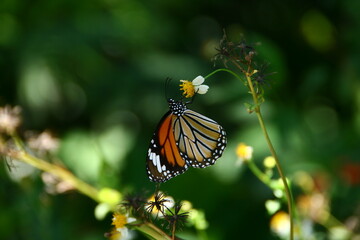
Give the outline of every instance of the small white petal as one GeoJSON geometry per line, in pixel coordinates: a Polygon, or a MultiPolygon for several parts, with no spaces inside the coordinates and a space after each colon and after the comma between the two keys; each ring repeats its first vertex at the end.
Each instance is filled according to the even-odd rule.
{"type": "Polygon", "coordinates": [[[201,85],[199,86],[195,86],[195,88],[194,88],[196,93],[200,94],[204,94],[208,91],[209,87],[210,86],[205,85],[201,85]]]}
{"type": "Polygon", "coordinates": [[[131,217],[127,217],[127,223],[131,223],[136,221],[136,218],[131,217]]]}
{"type": "Polygon", "coordinates": [[[129,228],[123,227],[125,228],[117,228],[116,230],[120,232],[121,233],[120,236],[121,236],[120,239],[123,240],[130,240],[134,238],[134,236],[133,232],[128,229],[129,228]]]}
{"type": "Polygon", "coordinates": [[[175,204],[175,203],[174,199],[170,196],[166,196],[166,200],[168,201],[164,202],[164,206],[166,206],[168,208],[172,208],[175,204]]]}
{"type": "Polygon", "coordinates": [[[193,85],[195,86],[200,85],[205,81],[204,77],[203,77],[199,75],[199,76],[196,77],[192,82],[193,85]]]}

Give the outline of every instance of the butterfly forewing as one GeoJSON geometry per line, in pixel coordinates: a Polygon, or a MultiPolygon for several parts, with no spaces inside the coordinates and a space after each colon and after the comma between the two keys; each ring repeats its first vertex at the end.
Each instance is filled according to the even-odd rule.
{"type": "Polygon", "coordinates": [[[152,138],[148,152],[147,159],[147,173],[150,180],[156,182],[164,182],[175,176],[180,174],[187,170],[187,166],[185,160],[181,156],[176,144],[174,136],[173,125],[173,115],[170,110],[161,120],[152,138]]]}

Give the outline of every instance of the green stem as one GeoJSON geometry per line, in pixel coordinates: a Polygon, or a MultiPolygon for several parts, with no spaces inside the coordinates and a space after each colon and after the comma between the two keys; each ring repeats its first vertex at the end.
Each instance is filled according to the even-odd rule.
{"type": "MultiPolygon", "coordinates": [[[[79,179],[74,175],[66,169],[43,160],[39,158],[33,156],[27,153],[24,149],[23,144],[21,140],[17,135],[13,134],[12,136],[16,145],[19,150],[13,150],[7,151],[3,154],[8,156],[12,158],[26,163],[36,168],[41,170],[52,174],[60,179],[69,183],[76,189],[80,192],[96,201],[96,202],[100,202],[98,195],[98,190],[95,188],[79,179]]],[[[151,223],[146,222],[146,223],[137,226],[133,226],[134,228],[143,233],[154,239],[163,240],[171,240],[172,238],[165,233],[160,229],[151,223]]]]}
{"type": "Polygon", "coordinates": [[[21,151],[11,151],[9,154],[10,157],[17,160],[22,161],[36,168],[46,172],[50,173],[59,178],[71,184],[72,186],[85,195],[91,198],[97,202],[99,202],[98,195],[98,190],[95,188],[79,179],[67,170],[59,166],[52,164],[41,159],[33,156],[24,151],[20,150],[21,151]]]}
{"type": "Polygon", "coordinates": [[[204,78],[206,79],[210,77],[218,72],[227,72],[231,74],[236,78],[244,83],[245,83],[245,81],[237,75],[237,74],[230,70],[225,68],[220,68],[222,69],[218,69],[212,72],[206,76],[204,78]]]}
{"type": "Polygon", "coordinates": [[[252,159],[245,162],[249,165],[248,166],[255,176],[263,182],[263,183],[271,188],[271,179],[258,168],[252,159]]]}
{"type": "Polygon", "coordinates": [[[172,238],[165,233],[160,229],[155,226],[154,224],[150,223],[146,223],[133,227],[137,230],[145,234],[153,239],[160,240],[172,240],[172,238]]]}
{"type": "MultiPolygon", "coordinates": [[[[80,192],[98,202],[99,202],[98,195],[98,190],[74,176],[71,172],[56,165],[47,162],[41,159],[32,156],[23,151],[16,152],[11,152],[10,156],[15,159],[20,160],[39,169],[52,174],[69,183],[80,192]]],[[[171,238],[165,233],[154,225],[150,223],[146,223],[136,227],[134,227],[138,230],[155,239],[162,240],[171,240],[171,238]]]]}
{"type": "Polygon", "coordinates": [[[198,239],[204,240],[208,240],[209,238],[205,230],[201,230],[197,229],[197,233],[198,239]]]}
{"type": "MultiPolygon", "coordinates": [[[[271,153],[274,158],[276,162],[277,169],[284,185],[285,192],[287,200],[288,209],[290,220],[290,240],[294,240],[294,213],[293,208],[294,210],[293,204],[294,206],[292,195],[288,183],[284,174],[277,155],[270,138],[267,131],[260,109],[260,107],[256,92],[252,83],[250,69],[245,72],[241,66],[237,62],[233,60],[232,63],[244,73],[246,77],[246,82],[241,79],[237,74],[232,71],[228,69],[218,69],[214,71],[205,77],[205,79],[213,75],[218,72],[222,71],[227,72],[231,74],[244,83],[249,87],[255,106],[254,110],[256,114],[261,128],[271,153]]],[[[263,181],[263,177],[259,178],[263,181]]],[[[255,166],[250,166],[253,167],[255,166]]]]}
{"type": "Polygon", "coordinates": [[[293,210],[293,200],[291,192],[288,183],[284,174],[279,160],[270,138],[267,131],[261,112],[258,100],[257,95],[254,89],[250,74],[246,74],[246,77],[250,91],[252,95],[255,106],[255,112],[264,135],[270,151],[276,162],[277,169],[281,178],[283,182],[287,199],[288,209],[289,214],[290,218],[290,240],[293,240],[294,236],[293,210]]]}
{"type": "Polygon", "coordinates": [[[333,216],[330,212],[324,211],[323,214],[328,217],[324,218],[326,219],[321,219],[317,222],[325,227],[330,230],[331,228],[335,227],[340,226],[346,229],[348,228],[339,220],[333,216]]]}

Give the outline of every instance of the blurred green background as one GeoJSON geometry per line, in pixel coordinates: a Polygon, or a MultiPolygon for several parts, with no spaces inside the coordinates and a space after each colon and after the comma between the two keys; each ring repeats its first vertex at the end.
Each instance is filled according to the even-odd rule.
{"type": "MultiPolygon", "coordinates": [[[[149,182],[145,172],[145,159],[150,138],[158,122],[167,109],[164,90],[166,76],[174,79],[169,95],[179,98],[178,79],[191,80],[199,75],[205,76],[216,68],[211,60],[225,28],[229,39],[238,40],[243,33],[248,43],[261,43],[257,48],[260,58],[269,64],[268,71],[278,73],[269,77],[271,84],[266,90],[263,111],[274,144],[287,175],[291,180],[297,171],[305,171],[314,176],[324,176],[331,205],[330,212],[344,224],[352,216],[359,222],[360,201],[360,136],[360,2],[348,0],[312,1],[241,1],[151,0],[43,1],[0,0],[0,105],[20,105],[23,110],[23,130],[41,131],[49,128],[61,141],[57,155],[77,176],[97,187],[111,187],[124,192],[154,192],[155,185],[149,182]]],[[[278,239],[270,232],[269,217],[264,206],[265,200],[274,198],[272,192],[251,174],[246,166],[234,167],[236,161],[235,148],[242,141],[254,147],[255,161],[261,166],[262,161],[269,153],[255,116],[247,113],[243,103],[252,100],[243,85],[228,74],[219,74],[207,81],[210,88],[208,94],[198,97],[190,107],[222,124],[228,135],[228,146],[224,155],[215,166],[205,169],[191,169],[186,173],[162,185],[162,189],[178,200],[190,200],[194,207],[205,211],[209,226],[206,232],[209,239],[278,239]]],[[[103,239],[103,234],[110,229],[111,215],[103,221],[97,221],[94,216],[95,202],[75,192],[57,195],[47,195],[38,171],[20,180],[10,180],[5,164],[0,169],[0,239],[103,239]]],[[[318,226],[317,232],[327,232],[323,227],[318,226]]],[[[195,231],[190,227],[185,233],[195,231]]],[[[136,239],[144,239],[139,233],[136,239]]]]}

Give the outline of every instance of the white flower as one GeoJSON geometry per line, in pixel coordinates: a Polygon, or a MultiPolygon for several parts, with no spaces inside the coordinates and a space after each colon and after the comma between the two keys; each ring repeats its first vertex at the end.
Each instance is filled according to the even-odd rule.
{"type": "Polygon", "coordinates": [[[196,77],[192,82],[193,85],[195,90],[195,93],[201,94],[205,94],[208,91],[209,87],[210,86],[202,84],[205,80],[205,78],[199,75],[199,76],[196,77]]]}
{"type": "Polygon", "coordinates": [[[128,215],[118,214],[120,213],[115,213],[113,216],[112,223],[115,227],[115,229],[110,233],[109,238],[111,240],[128,240],[133,239],[134,235],[133,232],[128,229],[125,225],[136,221],[136,219],[131,217],[128,217],[128,215]]]}
{"type": "Polygon", "coordinates": [[[197,76],[195,79],[190,82],[191,81],[185,80],[180,80],[181,84],[178,86],[182,87],[179,89],[183,91],[183,95],[187,98],[193,97],[196,93],[200,94],[204,94],[208,91],[209,87],[209,86],[202,84],[205,80],[204,77],[200,76],[197,76]]]}
{"type": "MultiPolygon", "coordinates": [[[[134,233],[131,229],[130,231],[127,227],[123,227],[121,228],[117,228],[116,230],[121,233],[121,240],[130,240],[134,238],[134,233]]],[[[127,217],[127,224],[130,223],[135,222],[136,220],[136,219],[131,217],[127,217]]]]}
{"type": "Polygon", "coordinates": [[[125,227],[116,229],[119,233],[120,231],[120,240],[130,240],[134,238],[134,234],[133,231],[132,231],[125,227]]]}
{"type": "Polygon", "coordinates": [[[248,161],[252,159],[253,149],[252,147],[247,145],[243,143],[239,143],[236,149],[236,153],[240,162],[244,161],[248,161]]]}

